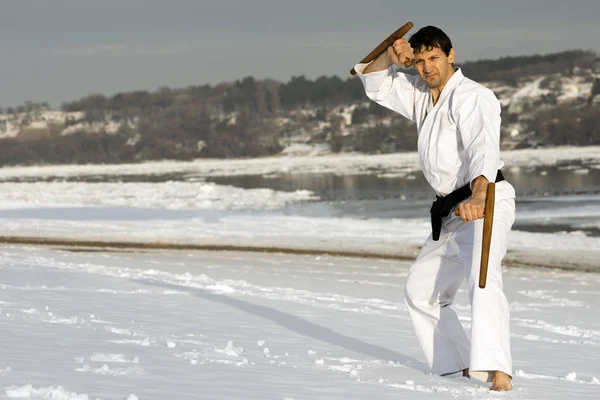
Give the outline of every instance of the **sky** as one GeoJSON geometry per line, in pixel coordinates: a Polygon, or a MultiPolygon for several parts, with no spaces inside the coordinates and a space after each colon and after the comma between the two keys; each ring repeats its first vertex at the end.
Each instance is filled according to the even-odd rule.
{"type": "Polygon", "coordinates": [[[572,2],[561,0],[470,0],[411,2],[380,0],[305,0],[301,1],[281,0],[102,0],[1,0],[0,31],[0,107],[16,106],[26,101],[47,102],[57,109],[62,102],[75,100],[92,93],[111,95],[122,91],[153,90],[166,86],[174,88],[233,81],[249,76],[287,81],[292,77],[303,75],[311,80],[323,75],[347,78],[352,67],[393,31],[408,21],[415,24],[409,35],[425,25],[437,25],[452,38],[458,62],[517,55],[544,54],[573,49],[592,50],[600,55],[600,25],[597,20],[600,10],[600,0],[579,0],[572,2]]]}

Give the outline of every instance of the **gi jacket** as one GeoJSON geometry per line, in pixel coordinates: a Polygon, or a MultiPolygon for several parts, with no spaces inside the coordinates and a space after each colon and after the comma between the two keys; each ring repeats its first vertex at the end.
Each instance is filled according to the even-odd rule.
{"type": "MultiPolygon", "coordinates": [[[[497,172],[503,165],[499,158],[500,118],[500,103],[492,91],[464,76],[458,68],[446,84],[435,106],[432,102],[432,95],[426,83],[417,75],[411,75],[400,72],[391,67],[386,70],[366,74],[362,73],[368,64],[359,64],[354,68],[363,83],[367,95],[370,99],[416,123],[418,131],[418,150],[420,165],[428,182],[439,196],[445,196],[481,175],[485,176],[490,182],[494,182],[497,172]]],[[[514,190],[509,197],[514,197],[514,190]]]]}

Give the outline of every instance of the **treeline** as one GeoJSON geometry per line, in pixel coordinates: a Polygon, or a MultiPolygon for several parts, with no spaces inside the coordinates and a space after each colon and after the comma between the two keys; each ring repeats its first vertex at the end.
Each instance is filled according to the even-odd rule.
{"type": "Polygon", "coordinates": [[[136,160],[135,150],[127,144],[128,138],[122,135],[92,135],[80,133],[67,136],[58,136],[54,138],[23,141],[12,138],[2,139],[0,149],[0,165],[54,164],[76,164],[99,163],[117,163],[132,162],[136,160]]]}
{"type": "MultiPolygon", "coordinates": [[[[64,125],[77,128],[74,134],[33,140],[3,139],[0,148],[0,163],[6,165],[40,163],[133,162],[147,160],[174,159],[188,160],[201,157],[254,157],[279,153],[286,140],[304,131],[310,138],[310,143],[327,142],[333,151],[348,149],[370,153],[414,150],[416,143],[415,128],[384,108],[368,102],[358,78],[322,77],[312,80],[297,75],[286,82],[248,77],[232,82],[175,89],[164,87],[154,92],[146,91],[125,92],[110,96],[95,94],[61,104],[61,111],[79,112],[80,117],[70,117],[64,125]],[[90,133],[85,124],[108,124],[119,126],[116,131],[90,133]],[[344,107],[353,106],[350,127],[344,125],[344,107]]],[[[592,52],[575,50],[555,54],[485,60],[460,64],[466,75],[480,81],[500,81],[511,85],[526,76],[555,73],[572,74],[576,68],[587,69],[593,66],[598,57],[592,52]]],[[[569,114],[569,106],[560,106],[556,113],[549,111],[528,121],[527,129],[547,144],[585,143],[600,143],[592,127],[599,124],[598,105],[569,114]],[[560,121],[552,124],[547,118],[553,115],[561,115],[560,121]]],[[[30,103],[17,107],[23,112],[37,112],[46,105],[30,103]]],[[[593,94],[600,93],[600,81],[592,89],[593,94]]]]}
{"type": "MultiPolygon", "coordinates": [[[[184,89],[173,89],[166,87],[155,92],[141,91],[121,93],[108,97],[101,95],[91,95],[75,101],[63,103],[60,108],[64,111],[77,111],[90,112],[94,110],[122,111],[126,114],[142,114],[156,108],[164,108],[192,103],[204,108],[210,113],[250,112],[250,118],[263,117],[277,112],[310,105],[317,106],[346,104],[365,99],[363,88],[359,80],[353,77],[342,79],[337,76],[328,77],[322,76],[313,81],[298,75],[285,84],[270,80],[260,81],[250,76],[234,82],[215,85],[192,86],[184,89]]],[[[497,81],[513,84],[527,76],[559,73],[570,74],[577,68],[590,69],[599,58],[593,51],[573,50],[553,54],[511,57],[506,57],[495,60],[483,60],[456,64],[463,69],[466,76],[481,82],[497,81]]]]}
{"type": "Polygon", "coordinates": [[[45,102],[38,103],[30,101],[26,101],[24,104],[13,106],[5,107],[7,108],[0,107],[0,114],[11,114],[30,113],[34,113],[50,109],[49,103],[45,102]]]}
{"type": "Polygon", "coordinates": [[[519,56],[504,57],[496,60],[483,60],[472,62],[457,65],[462,68],[465,75],[474,80],[482,82],[498,81],[510,84],[515,84],[519,79],[535,75],[549,75],[558,73],[566,75],[570,75],[574,72],[576,67],[583,69],[589,69],[593,67],[598,59],[598,57],[593,51],[574,50],[545,55],[519,56]]]}
{"type": "Polygon", "coordinates": [[[349,79],[345,81],[338,77],[321,77],[313,81],[301,76],[292,78],[288,83],[280,83],[270,79],[261,81],[249,76],[231,83],[215,85],[192,86],[184,89],[162,88],[155,92],[139,91],[108,96],[97,94],[63,104],[61,110],[67,112],[82,112],[85,123],[101,122],[108,119],[121,126],[119,133],[140,135],[140,140],[133,146],[141,159],[162,159],[166,154],[181,159],[189,159],[197,157],[253,157],[279,153],[283,149],[278,140],[290,128],[279,126],[274,119],[283,116],[291,110],[307,107],[318,107],[319,111],[312,119],[326,121],[328,111],[335,106],[364,99],[361,82],[349,79]],[[130,127],[134,121],[137,127],[134,133],[130,127]]]}
{"type": "Polygon", "coordinates": [[[596,145],[600,144],[600,104],[593,107],[570,107],[567,103],[550,108],[542,110],[536,114],[529,124],[527,130],[535,133],[530,137],[532,142],[543,144],[561,145],[582,146],[596,145]]]}
{"type": "Polygon", "coordinates": [[[119,93],[113,96],[106,96],[99,94],[90,95],[75,101],[63,103],[60,110],[67,112],[83,112],[96,115],[90,119],[102,119],[102,112],[117,112],[126,116],[146,113],[156,109],[165,109],[193,104],[200,108],[202,112],[222,116],[229,113],[245,111],[250,113],[251,118],[262,117],[303,106],[326,105],[332,106],[365,99],[362,85],[358,79],[350,78],[343,80],[337,76],[328,77],[322,76],[313,81],[301,76],[296,76],[286,83],[280,83],[269,79],[261,81],[249,76],[231,83],[222,83],[215,86],[193,86],[182,89],[161,88],[156,92],[140,91],[125,93],[119,93]]]}

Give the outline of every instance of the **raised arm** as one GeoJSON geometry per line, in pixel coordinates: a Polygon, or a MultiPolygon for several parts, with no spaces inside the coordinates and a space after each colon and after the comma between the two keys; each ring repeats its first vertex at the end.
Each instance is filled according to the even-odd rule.
{"type": "Polygon", "coordinates": [[[372,100],[385,107],[391,110],[399,113],[412,121],[415,121],[414,103],[415,95],[415,87],[420,78],[418,75],[410,75],[395,71],[392,67],[394,65],[402,65],[407,58],[411,60],[414,56],[412,48],[405,39],[399,39],[375,60],[368,64],[356,64],[355,69],[365,88],[366,95],[372,100]]]}

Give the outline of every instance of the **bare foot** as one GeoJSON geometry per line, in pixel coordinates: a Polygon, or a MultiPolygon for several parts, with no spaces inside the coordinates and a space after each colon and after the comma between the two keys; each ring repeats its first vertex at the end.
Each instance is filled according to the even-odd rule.
{"type": "Polygon", "coordinates": [[[512,385],[510,376],[503,372],[499,371],[495,371],[493,380],[492,385],[490,390],[495,391],[507,391],[512,390],[513,386],[512,385]]]}

